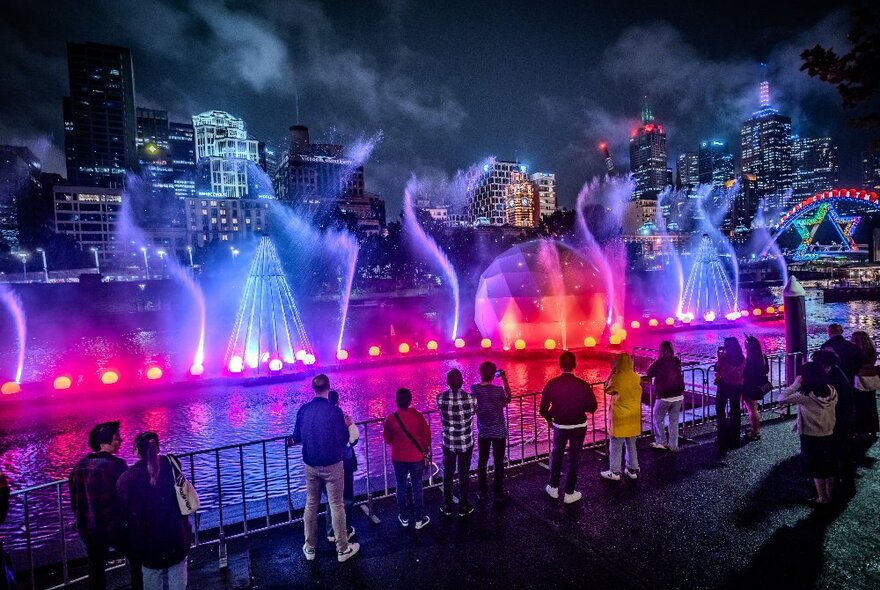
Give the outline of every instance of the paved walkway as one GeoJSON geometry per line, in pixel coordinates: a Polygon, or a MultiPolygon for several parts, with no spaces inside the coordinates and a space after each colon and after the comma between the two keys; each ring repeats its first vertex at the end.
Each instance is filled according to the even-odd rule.
{"type": "Polygon", "coordinates": [[[585,452],[579,485],[585,500],[569,508],[551,501],[543,491],[548,472],[538,464],[511,471],[507,481],[510,498],[504,506],[482,505],[467,519],[439,517],[440,491],[432,490],[425,495],[432,523],[420,532],[398,526],[394,498],[375,503],[382,524],[373,525],[358,511],[354,518],[362,553],[343,565],[336,562],[333,547],[322,542],[316,562],[306,562],[301,552],[302,525],[282,528],[229,545],[230,569],[219,573],[214,549],[202,548],[193,554],[190,588],[402,588],[575,588],[655,589],[746,588],[880,588],[880,471],[873,466],[880,453],[879,443],[862,456],[857,491],[854,499],[834,509],[814,510],[805,503],[811,491],[798,460],[798,441],[790,419],[766,423],[763,439],[722,456],[715,448],[711,430],[675,455],[647,448],[648,439],[641,439],[639,449],[642,474],[638,481],[607,482],[597,477],[606,460],[598,452],[585,452]]]}

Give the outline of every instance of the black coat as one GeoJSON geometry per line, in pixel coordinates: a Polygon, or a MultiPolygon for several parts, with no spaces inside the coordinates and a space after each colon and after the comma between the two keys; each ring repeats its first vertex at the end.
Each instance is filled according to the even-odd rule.
{"type": "Polygon", "coordinates": [[[133,555],[146,567],[152,569],[164,569],[180,563],[187,557],[192,539],[192,529],[188,517],[181,514],[178,506],[173,472],[169,459],[161,455],[159,476],[156,487],[151,486],[145,460],[140,460],[120,477],[117,485],[120,511],[125,532],[133,555]]]}
{"type": "Polygon", "coordinates": [[[838,356],[840,363],[839,365],[847,377],[850,383],[854,382],[855,375],[858,373],[862,366],[861,354],[857,346],[845,338],[841,335],[836,335],[825,342],[821,348],[833,350],[838,356]]]}

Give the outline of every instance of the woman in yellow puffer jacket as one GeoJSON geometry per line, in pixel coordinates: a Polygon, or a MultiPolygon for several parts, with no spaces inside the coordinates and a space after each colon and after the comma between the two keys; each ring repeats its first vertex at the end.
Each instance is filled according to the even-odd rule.
{"type": "Polygon", "coordinates": [[[612,372],[605,384],[605,393],[611,397],[611,428],[609,444],[609,470],[600,473],[603,478],[615,481],[621,480],[621,467],[623,451],[626,447],[626,468],[624,472],[630,479],[637,479],[639,470],[636,446],[636,438],[642,432],[641,415],[641,399],[642,393],[641,380],[638,374],[634,372],[632,358],[627,353],[620,353],[611,360],[612,372]]]}

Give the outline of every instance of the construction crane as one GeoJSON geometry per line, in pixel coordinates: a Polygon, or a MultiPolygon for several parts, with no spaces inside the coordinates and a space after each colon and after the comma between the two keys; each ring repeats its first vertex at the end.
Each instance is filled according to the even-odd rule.
{"type": "Polygon", "coordinates": [[[616,172],[613,160],[610,153],[607,143],[601,142],[598,147],[602,153],[608,176],[615,176],[616,172]]]}

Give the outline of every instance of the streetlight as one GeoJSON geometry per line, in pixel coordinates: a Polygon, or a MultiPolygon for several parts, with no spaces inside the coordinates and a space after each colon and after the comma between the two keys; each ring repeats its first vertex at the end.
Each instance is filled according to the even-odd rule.
{"type": "Polygon", "coordinates": [[[192,250],[192,246],[187,246],[188,256],[189,254],[190,267],[194,269],[193,257],[192,250]]]}
{"type": "Polygon", "coordinates": [[[46,254],[45,250],[41,248],[37,248],[37,252],[41,253],[43,265],[44,274],[45,282],[48,283],[49,281],[49,276],[47,268],[47,261],[46,254]]]}
{"type": "Polygon", "coordinates": [[[100,266],[98,253],[98,249],[92,246],[91,251],[93,252],[95,260],[96,271],[100,276],[100,266]]]}
{"type": "Polygon", "coordinates": [[[25,252],[19,252],[18,255],[22,261],[23,267],[23,278],[24,282],[27,282],[27,264],[28,254],[25,252]]]}
{"type": "Polygon", "coordinates": [[[235,262],[235,260],[238,254],[239,254],[239,250],[233,247],[230,247],[230,249],[232,257],[233,265],[235,262]]]}
{"type": "Polygon", "coordinates": [[[146,247],[141,247],[140,250],[142,251],[144,259],[145,267],[146,278],[149,279],[150,272],[149,268],[149,264],[148,260],[147,251],[146,247]]]}

